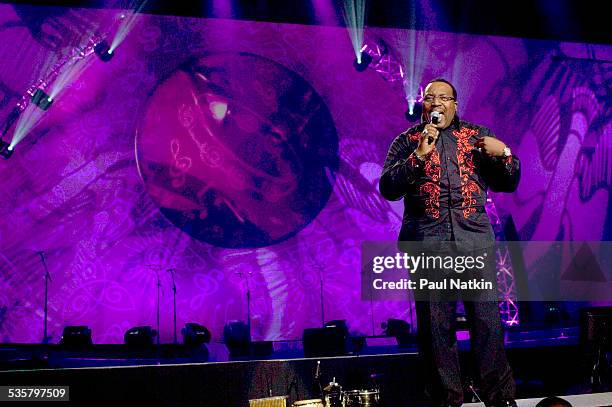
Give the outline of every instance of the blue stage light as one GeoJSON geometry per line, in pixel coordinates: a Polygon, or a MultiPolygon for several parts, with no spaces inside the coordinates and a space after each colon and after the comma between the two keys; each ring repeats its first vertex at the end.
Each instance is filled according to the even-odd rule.
{"type": "Polygon", "coordinates": [[[362,52],[361,51],[361,56],[360,61],[356,58],[353,63],[353,65],[358,72],[362,72],[366,70],[369,65],[372,61],[372,55],[371,57],[368,53],[362,52]]]}
{"type": "Polygon", "coordinates": [[[52,106],[53,100],[46,92],[39,88],[33,94],[31,99],[32,103],[44,111],[48,110],[52,106]]]}
{"type": "Polygon", "coordinates": [[[0,140],[0,155],[6,159],[9,159],[13,153],[14,152],[14,148],[8,143],[2,140],[0,140]]]}
{"type": "Polygon", "coordinates": [[[94,50],[95,54],[99,57],[101,61],[106,62],[110,61],[112,58],[114,54],[112,50],[111,51],[110,46],[106,40],[103,40],[94,46],[94,50]]]}
{"type": "Polygon", "coordinates": [[[413,106],[408,108],[405,113],[405,118],[410,122],[415,122],[420,121],[423,109],[422,108],[422,104],[417,102],[413,106]]]}

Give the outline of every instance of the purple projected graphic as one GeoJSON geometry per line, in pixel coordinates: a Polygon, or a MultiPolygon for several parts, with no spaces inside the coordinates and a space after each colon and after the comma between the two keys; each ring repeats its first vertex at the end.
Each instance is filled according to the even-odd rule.
{"type": "Polygon", "coordinates": [[[137,153],[139,169],[149,193],[167,218],[194,238],[222,247],[261,247],[282,241],[297,233],[317,216],[331,195],[335,173],[338,166],[338,141],[331,115],[319,95],[301,78],[280,65],[255,55],[226,53],[205,57],[184,65],[158,86],[149,101],[137,139],[137,153]]]}
{"type": "MultiPolygon", "coordinates": [[[[346,319],[352,333],[381,334],[380,323],[391,317],[414,323],[412,300],[371,303],[360,299],[360,247],[363,240],[396,240],[403,202],[386,202],[377,191],[377,182],[390,140],[407,128],[405,92],[371,69],[358,73],[353,68],[354,53],[346,29],[339,28],[142,15],[108,64],[96,59],[80,73],[15,150],[11,160],[0,160],[0,210],[0,340],[4,342],[39,342],[42,338],[44,272],[36,251],[44,250],[51,277],[49,296],[49,334],[56,343],[64,325],[90,325],[95,343],[120,343],[127,328],[155,324],[157,277],[161,284],[161,342],[172,341],[172,295],[169,268],[176,269],[178,327],[189,321],[204,324],[218,340],[227,321],[252,319],[253,339],[300,339],[304,328],[320,326],[324,320],[346,319]],[[251,295],[251,308],[247,309],[247,287],[251,295]]],[[[602,240],[611,236],[610,68],[599,61],[612,59],[612,47],[491,37],[367,28],[367,41],[383,40],[398,61],[415,55],[414,80],[421,85],[431,77],[446,76],[458,89],[458,112],[463,118],[488,126],[521,157],[524,178],[516,194],[493,196],[500,218],[511,215],[522,239],[602,240]],[[418,49],[406,53],[404,38],[413,38],[418,49]]],[[[96,27],[115,20],[115,11],[0,6],[0,121],[4,120],[26,90],[89,35],[77,26],[96,27]]]]}
{"type": "Polygon", "coordinates": [[[602,47],[600,54],[595,53],[596,46],[587,46],[569,55],[563,54],[572,48],[568,43],[548,53],[539,55],[496,87],[491,97],[500,102],[493,116],[500,119],[508,114],[515,118],[514,127],[519,139],[517,154],[531,158],[523,164],[525,172],[532,175],[523,179],[517,194],[512,197],[499,197],[507,202],[507,208],[512,214],[521,236],[524,240],[595,240],[603,238],[609,241],[611,216],[609,191],[612,180],[610,155],[612,135],[610,96],[612,85],[612,72],[609,68],[610,47],[602,47]],[[529,73],[530,83],[519,93],[516,87],[529,73]],[[532,109],[529,115],[521,113],[526,105],[532,109]]]}

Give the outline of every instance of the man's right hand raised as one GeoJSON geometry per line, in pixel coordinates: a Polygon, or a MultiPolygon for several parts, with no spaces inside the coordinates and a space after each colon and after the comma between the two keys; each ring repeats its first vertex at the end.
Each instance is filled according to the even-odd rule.
{"type": "Polygon", "coordinates": [[[433,150],[436,141],[439,135],[439,131],[434,124],[428,123],[425,127],[421,135],[421,140],[420,138],[419,144],[416,150],[416,154],[419,156],[423,156],[427,154],[433,150]],[[429,136],[434,138],[431,144],[428,143],[429,136]]]}

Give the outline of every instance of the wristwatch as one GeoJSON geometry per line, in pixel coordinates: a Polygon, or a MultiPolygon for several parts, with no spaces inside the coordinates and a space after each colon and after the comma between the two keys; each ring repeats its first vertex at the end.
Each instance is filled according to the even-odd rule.
{"type": "Polygon", "coordinates": [[[511,150],[510,148],[506,146],[503,150],[503,157],[506,158],[510,157],[512,155],[511,150]]]}

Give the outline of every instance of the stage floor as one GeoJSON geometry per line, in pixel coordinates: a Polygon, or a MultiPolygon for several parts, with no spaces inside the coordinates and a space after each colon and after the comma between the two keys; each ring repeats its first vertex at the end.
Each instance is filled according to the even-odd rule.
{"type": "MultiPolygon", "coordinates": [[[[424,389],[422,370],[417,348],[399,348],[392,338],[368,338],[366,345],[359,354],[330,357],[306,358],[299,340],[274,343],[274,353],[266,358],[239,360],[230,360],[224,344],[209,343],[209,352],[190,353],[181,345],[162,345],[158,348],[138,351],[121,345],[96,345],[86,350],[70,351],[55,345],[34,345],[0,344],[0,383],[15,385],[70,385],[71,400],[86,403],[92,399],[112,403],[122,400],[140,404],[144,401],[157,405],[247,406],[249,399],[265,397],[271,393],[275,395],[290,395],[290,402],[314,398],[319,394],[313,377],[319,360],[323,385],[335,378],[346,390],[379,387],[387,406],[422,406],[424,389]]],[[[518,397],[523,398],[519,406],[533,406],[546,395],[593,393],[588,385],[589,372],[575,330],[549,330],[538,332],[511,332],[506,339],[507,352],[517,385],[518,397]]],[[[462,377],[467,382],[473,371],[469,342],[459,334],[462,377]]],[[[577,396],[575,406],[595,406],[612,405],[611,393],[577,396]]]]}
{"type": "MultiPolygon", "coordinates": [[[[304,358],[304,349],[301,340],[271,341],[270,346],[273,353],[246,358],[231,358],[228,349],[223,343],[215,342],[209,343],[203,351],[188,350],[182,345],[165,344],[149,349],[130,349],[120,344],[98,344],[79,350],[65,349],[56,344],[45,345],[37,344],[0,344],[0,370],[43,368],[64,368],[147,365],[194,363],[207,363],[262,359],[269,360],[287,360],[304,358]]],[[[505,344],[507,351],[523,353],[518,350],[540,349],[573,348],[579,345],[578,329],[573,327],[531,330],[515,330],[506,332],[505,344]]],[[[416,345],[399,347],[394,337],[367,337],[363,348],[347,356],[362,356],[408,354],[419,354],[416,345]]],[[[469,335],[467,331],[459,331],[457,335],[459,348],[463,353],[469,351],[470,347],[469,335]]]]}
{"type": "MultiPolygon", "coordinates": [[[[571,403],[573,407],[605,407],[612,406],[612,391],[607,393],[603,393],[579,395],[559,396],[571,403]]],[[[529,399],[517,400],[518,407],[535,407],[542,398],[533,398],[529,399]]],[[[484,407],[484,403],[466,403],[463,407],[484,407]]]]}

